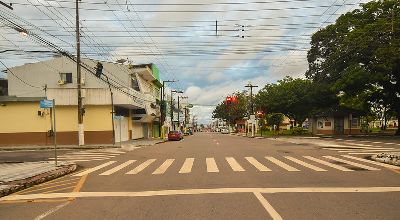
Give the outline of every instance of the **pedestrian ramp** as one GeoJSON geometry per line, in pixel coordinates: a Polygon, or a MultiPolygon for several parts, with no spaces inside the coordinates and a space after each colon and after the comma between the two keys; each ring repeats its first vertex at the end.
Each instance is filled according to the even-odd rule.
{"type": "Polygon", "coordinates": [[[110,161],[85,170],[73,175],[76,176],[92,175],[107,176],[118,174],[129,175],[133,176],[138,174],[161,175],[168,173],[175,173],[181,175],[186,175],[192,173],[215,173],[226,172],[239,173],[248,171],[253,172],[262,172],[266,173],[271,172],[299,172],[303,171],[318,172],[338,171],[341,172],[366,171],[379,171],[383,169],[400,169],[400,167],[369,160],[349,155],[343,155],[339,156],[284,156],[246,157],[240,158],[228,157],[216,158],[212,157],[202,158],[164,159],[132,160],[118,162],[120,161],[110,161]]]}
{"type": "MultiPolygon", "coordinates": [[[[121,149],[104,149],[102,150],[87,150],[75,152],[72,152],[57,156],[57,160],[59,161],[78,162],[84,162],[95,161],[108,160],[119,155],[123,154],[127,152],[121,149]]],[[[56,159],[53,157],[48,158],[49,161],[53,161],[56,159]]]]}

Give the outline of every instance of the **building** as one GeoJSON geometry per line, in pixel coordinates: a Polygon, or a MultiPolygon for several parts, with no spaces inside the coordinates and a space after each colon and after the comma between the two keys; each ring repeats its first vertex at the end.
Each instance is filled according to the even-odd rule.
{"type": "Polygon", "coordinates": [[[358,111],[345,108],[340,108],[338,109],[333,109],[317,114],[313,117],[309,119],[309,130],[312,134],[317,135],[354,135],[361,134],[362,132],[360,120],[360,116],[362,116],[362,113],[358,111]]]}
{"type": "Polygon", "coordinates": [[[0,78],[0,96],[7,96],[8,94],[8,80],[6,79],[0,78]]]}
{"type": "MultiPolygon", "coordinates": [[[[161,86],[158,69],[154,64],[134,65],[129,65],[105,62],[101,62],[103,66],[103,75],[99,78],[93,74],[98,61],[83,58],[82,79],[82,93],[84,108],[84,138],[85,144],[111,144],[132,139],[159,137],[158,129],[160,116],[159,105],[159,90],[161,86]]],[[[58,144],[78,144],[77,101],[77,86],[76,63],[65,57],[59,57],[50,60],[18,66],[10,69],[13,74],[8,74],[8,96],[0,97],[0,144],[48,144],[53,130],[50,120],[50,110],[39,108],[39,101],[43,99],[55,100],[56,106],[56,127],[58,144]]]]}

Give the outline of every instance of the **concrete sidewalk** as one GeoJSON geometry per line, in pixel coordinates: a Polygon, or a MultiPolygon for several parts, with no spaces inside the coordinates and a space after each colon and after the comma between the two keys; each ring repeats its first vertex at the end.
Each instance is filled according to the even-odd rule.
{"type": "Polygon", "coordinates": [[[68,162],[59,162],[57,167],[54,162],[44,161],[42,162],[36,162],[14,163],[0,163],[0,197],[4,196],[23,189],[34,185],[54,179],[72,172],[76,170],[77,166],[76,164],[68,162]]]}
{"type": "MultiPolygon", "coordinates": [[[[125,141],[121,143],[116,143],[115,145],[111,144],[87,145],[82,146],[74,145],[57,145],[57,149],[92,149],[97,149],[120,148],[133,148],[141,146],[147,146],[165,142],[167,140],[156,138],[151,138],[149,139],[141,139],[125,141]]],[[[54,145],[13,145],[1,146],[0,144],[0,151],[16,151],[39,150],[49,150],[54,149],[54,145]]]]}

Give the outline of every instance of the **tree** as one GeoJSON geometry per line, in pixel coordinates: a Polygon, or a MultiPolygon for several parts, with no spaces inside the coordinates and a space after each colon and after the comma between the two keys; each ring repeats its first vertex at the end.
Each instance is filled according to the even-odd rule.
{"type": "Polygon", "coordinates": [[[279,112],[284,114],[295,121],[295,124],[302,124],[306,118],[323,106],[331,105],[332,103],[336,103],[334,95],[328,89],[314,84],[311,80],[296,78],[286,77],[282,80],[280,80],[275,84],[268,84],[256,95],[255,102],[258,108],[265,112],[279,112]]]}
{"type": "Polygon", "coordinates": [[[242,119],[248,115],[249,98],[246,92],[237,92],[232,95],[235,99],[236,100],[230,103],[227,103],[226,100],[222,101],[221,103],[217,105],[213,112],[213,118],[215,119],[219,119],[226,120],[230,125],[234,125],[237,120],[242,119]]]}
{"type": "MultiPolygon", "coordinates": [[[[386,0],[384,1],[372,1],[362,5],[361,9],[355,10],[339,17],[335,24],[330,25],[314,34],[311,41],[311,48],[308,53],[309,69],[306,74],[307,78],[312,80],[317,83],[321,83],[329,86],[334,93],[338,96],[341,105],[348,106],[366,111],[370,111],[372,106],[377,103],[381,105],[390,112],[395,111],[398,117],[400,114],[400,87],[398,84],[400,76],[400,2],[397,0],[386,0]]],[[[399,129],[396,134],[400,134],[399,129]]]]}
{"type": "Polygon", "coordinates": [[[267,124],[272,127],[276,126],[277,130],[279,130],[280,126],[280,125],[283,121],[284,119],[284,115],[281,113],[270,113],[272,114],[268,114],[266,117],[267,124]]]}

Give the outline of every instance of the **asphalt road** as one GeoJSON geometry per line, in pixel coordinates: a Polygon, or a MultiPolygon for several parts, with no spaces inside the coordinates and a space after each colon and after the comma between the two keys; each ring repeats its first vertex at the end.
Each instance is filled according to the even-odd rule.
{"type": "Polygon", "coordinates": [[[397,219],[400,215],[400,168],[382,166],[365,160],[372,151],[400,151],[400,144],[396,141],[359,139],[315,139],[301,138],[279,139],[253,139],[237,136],[212,133],[198,133],[179,142],[169,142],[122,153],[117,151],[67,152],[63,158],[74,160],[81,166],[80,171],[49,183],[0,199],[0,219],[297,219],[397,219]]]}

